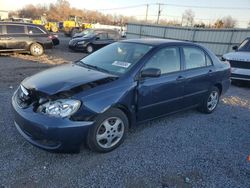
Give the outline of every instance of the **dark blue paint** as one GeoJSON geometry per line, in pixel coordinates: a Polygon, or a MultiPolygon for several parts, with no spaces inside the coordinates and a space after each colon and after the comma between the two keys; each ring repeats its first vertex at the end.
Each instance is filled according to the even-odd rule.
{"type": "Polygon", "coordinates": [[[223,94],[228,88],[230,84],[229,78],[230,74],[230,65],[220,62],[212,52],[196,44],[166,40],[142,40],[126,40],[125,42],[149,44],[154,46],[130,71],[116,79],[97,85],[91,88],[75,90],[73,89],[92,82],[108,78],[116,78],[116,76],[78,66],[77,64],[70,64],[61,66],[44,71],[26,79],[21,84],[28,89],[41,92],[49,97],[65,92],[71,92],[69,97],[75,99],[82,101],[82,105],[76,113],[69,118],[55,118],[34,112],[34,108],[32,105],[25,109],[21,109],[16,103],[14,96],[12,102],[15,113],[15,121],[21,134],[25,136],[28,141],[39,147],[50,150],[59,150],[79,148],[80,144],[86,137],[89,127],[94,125],[95,117],[113,107],[121,109],[128,117],[131,125],[185,109],[191,108],[199,105],[203,97],[208,94],[209,89],[214,86],[220,87],[223,94]],[[184,70],[185,63],[181,57],[182,70],[155,78],[148,78],[144,79],[140,78],[140,70],[151,56],[163,47],[170,46],[177,46],[181,48],[184,45],[195,46],[203,50],[213,60],[213,65],[211,66],[189,70],[184,70]],[[45,139],[54,141],[60,143],[54,148],[49,148],[35,141],[41,139],[45,139]],[[21,130],[27,130],[32,135],[27,135],[21,130]],[[37,135],[38,131],[42,134],[37,135]]]}

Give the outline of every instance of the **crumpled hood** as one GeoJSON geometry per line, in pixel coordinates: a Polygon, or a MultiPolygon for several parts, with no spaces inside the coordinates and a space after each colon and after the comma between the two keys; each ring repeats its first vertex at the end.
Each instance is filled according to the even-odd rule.
{"type": "Polygon", "coordinates": [[[223,58],[227,60],[241,61],[245,61],[250,62],[250,52],[238,51],[236,52],[231,52],[223,55],[223,58]]]}
{"type": "Polygon", "coordinates": [[[53,95],[60,92],[69,90],[76,87],[96,81],[101,80],[107,78],[113,78],[116,76],[85,68],[81,66],[74,64],[66,64],[43,71],[25,79],[22,83],[22,84],[25,88],[34,90],[39,91],[45,93],[49,95],[53,95]]]}

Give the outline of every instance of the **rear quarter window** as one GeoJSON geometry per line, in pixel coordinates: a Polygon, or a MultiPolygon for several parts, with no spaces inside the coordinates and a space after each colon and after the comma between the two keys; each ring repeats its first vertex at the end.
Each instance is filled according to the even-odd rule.
{"type": "Polygon", "coordinates": [[[200,49],[195,47],[183,47],[184,56],[186,65],[186,69],[191,69],[195,68],[204,67],[206,66],[206,56],[204,52],[200,49]]]}
{"type": "Polygon", "coordinates": [[[37,27],[28,26],[27,29],[28,27],[28,32],[30,35],[37,34],[44,34],[46,33],[39,28],[37,27]]]}
{"type": "Polygon", "coordinates": [[[24,34],[25,32],[24,26],[18,25],[6,25],[7,34],[24,34]]]}

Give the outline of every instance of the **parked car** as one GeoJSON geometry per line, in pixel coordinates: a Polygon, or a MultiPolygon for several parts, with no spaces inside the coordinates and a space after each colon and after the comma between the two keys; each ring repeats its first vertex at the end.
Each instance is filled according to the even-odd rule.
{"type": "Polygon", "coordinates": [[[50,49],[53,45],[51,37],[44,27],[40,25],[38,25],[27,23],[4,22],[3,22],[0,22],[0,53],[3,52],[8,52],[12,51],[19,52],[29,52],[33,55],[35,56],[39,56],[43,54],[45,50],[46,49],[50,49]]]}
{"type": "Polygon", "coordinates": [[[72,38],[69,42],[69,48],[76,51],[87,51],[87,53],[91,53],[98,49],[99,49],[120,39],[120,36],[118,32],[114,30],[108,29],[103,29],[101,30],[94,30],[94,32],[92,33],[87,34],[82,37],[78,37],[72,38]]]}
{"type": "Polygon", "coordinates": [[[239,46],[234,46],[233,49],[236,52],[231,52],[223,55],[222,59],[223,61],[227,61],[229,62],[231,66],[231,70],[232,74],[231,75],[231,79],[234,81],[239,81],[243,80],[250,81],[250,37],[248,38],[246,38],[239,46]]]}
{"type": "Polygon", "coordinates": [[[137,123],[146,121],[191,108],[196,108],[205,113],[211,113],[216,109],[220,97],[230,86],[230,64],[222,62],[210,51],[200,45],[186,42],[158,39],[135,39],[116,42],[101,49],[72,64],[68,64],[52,68],[25,79],[14,94],[12,100],[14,111],[16,128],[24,138],[34,145],[47,150],[58,151],[79,151],[80,145],[84,140],[92,150],[100,152],[108,152],[119,146],[123,141],[127,133],[128,128],[133,126],[137,123]]]}

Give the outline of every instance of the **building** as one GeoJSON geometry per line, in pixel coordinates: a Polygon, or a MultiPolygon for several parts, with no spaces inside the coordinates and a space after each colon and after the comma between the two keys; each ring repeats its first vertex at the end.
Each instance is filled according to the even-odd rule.
{"type": "Polygon", "coordinates": [[[4,10],[0,10],[0,20],[4,19],[8,19],[8,14],[9,12],[4,10]]]}

